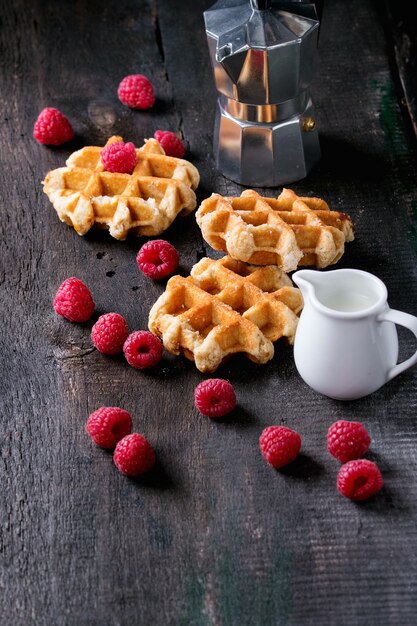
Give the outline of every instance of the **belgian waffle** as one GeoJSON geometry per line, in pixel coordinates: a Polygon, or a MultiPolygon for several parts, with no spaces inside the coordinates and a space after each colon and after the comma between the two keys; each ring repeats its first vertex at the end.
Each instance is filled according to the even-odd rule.
{"type": "Polygon", "coordinates": [[[300,291],[292,285],[290,278],[275,266],[256,267],[250,266],[226,256],[216,261],[205,257],[193,267],[189,277],[174,276],[168,281],[166,289],[153,306],[149,316],[149,329],[161,338],[166,349],[173,354],[184,353],[187,358],[194,360],[197,368],[203,372],[214,372],[226,357],[235,353],[244,353],[255,363],[265,363],[273,357],[274,351],[273,342],[284,336],[289,342],[293,342],[299,314],[303,303],[300,291]]]}
{"type": "MultiPolygon", "coordinates": [[[[111,235],[117,239],[122,240],[126,238],[129,232],[147,236],[158,235],[170,226],[177,215],[190,213],[196,206],[196,198],[193,190],[199,185],[199,172],[189,161],[166,156],[164,150],[155,139],[148,139],[141,148],[136,150],[137,163],[132,174],[105,172],[100,156],[102,148],[95,146],[85,147],[71,155],[66,162],[66,166],[50,171],[45,178],[43,190],[48,196],[61,220],[74,227],[78,234],[83,235],[88,232],[93,225],[109,229],[111,235]]],[[[105,145],[117,141],[122,141],[122,137],[112,136],[105,145]]]]}
{"type": "Polygon", "coordinates": [[[215,194],[203,201],[196,214],[196,218],[204,238],[214,249],[225,251],[235,259],[258,265],[275,264],[286,272],[295,270],[299,266],[315,266],[322,268],[337,262],[343,254],[345,241],[352,241],[354,237],[352,223],[346,214],[329,210],[327,203],[323,199],[299,197],[290,189],[284,189],[277,199],[261,197],[255,190],[245,190],[240,197],[225,197],[215,194]]]}

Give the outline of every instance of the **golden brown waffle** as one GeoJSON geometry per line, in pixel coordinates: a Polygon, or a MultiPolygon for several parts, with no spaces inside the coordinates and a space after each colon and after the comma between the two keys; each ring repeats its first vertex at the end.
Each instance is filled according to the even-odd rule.
{"type": "MultiPolygon", "coordinates": [[[[132,174],[113,173],[104,170],[100,157],[102,148],[94,146],[85,147],[71,155],[66,162],[66,166],[50,171],[43,182],[45,191],[57,212],[60,219],[73,227],[79,235],[85,235],[93,225],[109,229],[111,235],[117,239],[124,240],[130,231],[137,235],[158,235],[170,226],[178,214],[187,214],[196,207],[196,198],[193,190],[199,185],[199,172],[189,161],[166,156],[164,150],[155,139],[148,139],[141,148],[136,150],[137,164],[132,174]]],[[[118,141],[123,141],[121,137],[114,136],[110,138],[106,145],[118,141]]]]}
{"type": "Polygon", "coordinates": [[[226,256],[216,261],[205,257],[194,266],[189,277],[174,276],[168,281],[166,290],[152,307],[149,317],[149,329],[161,338],[166,349],[173,354],[184,353],[189,359],[194,360],[197,368],[203,372],[213,372],[226,357],[235,353],[244,353],[255,363],[265,363],[273,357],[274,352],[273,341],[285,336],[292,343],[303,302],[300,291],[292,285],[290,278],[275,266],[253,267],[226,256]]]}
{"type": "Polygon", "coordinates": [[[215,194],[203,201],[196,214],[196,218],[204,238],[214,249],[225,251],[235,259],[258,265],[275,264],[284,271],[289,272],[300,266],[315,266],[322,268],[337,262],[343,254],[345,241],[352,241],[354,237],[352,223],[349,217],[343,213],[330,211],[326,202],[318,198],[299,197],[290,189],[284,189],[277,199],[261,197],[255,190],[245,190],[240,197],[225,197],[215,194]]]}

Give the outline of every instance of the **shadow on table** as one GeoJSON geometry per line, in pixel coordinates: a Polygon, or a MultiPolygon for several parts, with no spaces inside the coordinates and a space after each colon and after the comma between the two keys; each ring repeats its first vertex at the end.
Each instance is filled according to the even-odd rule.
{"type": "Polygon", "coordinates": [[[314,170],[314,179],[318,181],[329,178],[335,183],[346,183],[351,181],[355,186],[362,183],[367,185],[378,182],[379,184],[383,181],[390,177],[392,166],[391,162],[375,151],[371,152],[367,150],[365,146],[356,144],[333,137],[329,135],[320,135],[320,142],[322,155],[319,163],[314,170]]]}
{"type": "Polygon", "coordinates": [[[220,418],[213,420],[217,423],[220,424],[222,429],[225,427],[242,428],[247,428],[258,422],[257,418],[251,413],[242,407],[237,406],[232,412],[220,418]]]}
{"type": "Polygon", "coordinates": [[[129,478],[130,482],[135,483],[140,487],[151,488],[159,490],[172,490],[179,485],[167,471],[165,467],[158,457],[156,463],[152,470],[136,477],[129,478]]]}
{"type": "Polygon", "coordinates": [[[294,461],[288,465],[280,469],[279,472],[285,476],[303,480],[308,479],[314,479],[319,477],[324,471],[324,466],[319,463],[311,456],[303,453],[300,453],[294,461]]]}

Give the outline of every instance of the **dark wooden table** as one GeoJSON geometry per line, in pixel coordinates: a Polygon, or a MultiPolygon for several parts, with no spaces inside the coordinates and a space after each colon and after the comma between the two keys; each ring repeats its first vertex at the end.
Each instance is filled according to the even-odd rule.
{"type": "MultiPolygon", "coordinates": [[[[417,369],[409,371],[366,399],[348,403],[332,401],[313,392],[297,376],[290,347],[278,344],[273,361],[261,368],[237,357],[217,372],[233,381],[240,405],[231,418],[217,424],[201,416],[193,406],[193,390],[204,377],[186,360],[166,355],[162,365],[144,374],[129,367],[122,358],[106,358],[91,347],[90,324],[74,325],[54,315],[51,304],[59,283],[75,274],[91,287],[99,313],[117,309],[134,329],[146,328],[149,308],[165,287],[143,277],[136,268],[135,253],[145,239],[117,242],[104,232],[92,232],[82,238],[60,221],[42,190],[41,181],[48,170],[62,165],[70,152],[83,145],[101,145],[115,132],[139,145],[158,128],[184,133],[190,159],[200,170],[199,202],[214,191],[231,194],[242,191],[215,171],[211,150],[215,94],[201,14],[212,3],[208,0],[122,0],[65,2],[54,0],[1,2],[0,43],[1,275],[1,325],[0,513],[0,621],[2,625],[40,625],[323,626],[411,626],[417,622],[417,425],[417,369]],[[334,486],[339,465],[326,451],[325,436],[330,423],[339,418],[358,419],[367,426],[374,440],[369,457],[377,461],[386,480],[383,492],[360,506],[339,496],[334,486]],[[84,431],[88,413],[103,405],[120,405],[133,413],[136,430],[148,436],[160,459],[157,469],[139,480],[128,480],[113,467],[111,454],[94,447],[84,431]],[[302,434],[302,457],[284,472],[275,472],[261,459],[257,441],[264,426],[284,423],[302,434]],[[33,122],[44,106],[57,106],[71,119],[77,135],[73,143],[54,150],[38,145],[32,137],[33,122]],[[121,105],[115,91],[123,75],[140,72],[150,76],[158,99],[152,111],[136,112],[121,105]]],[[[417,309],[417,206],[414,140],[396,69],[389,28],[382,6],[370,0],[331,0],[324,8],[320,42],[320,70],[312,90],[317,111],[323,156],[315,171],[293,187],[299,194],[324,197],[333,209],[349,212],[356,224],[356,238],[337,267],[359,267],[376,274],[387,284],[391,306],[414,314],[417,309]]],[[[164,234],[178,249],[184,276],[203,255],[210,254],[192,215],[164,234]]],[[[416,347],[410,334],[400,332],[403,357],[416,347]]]]}

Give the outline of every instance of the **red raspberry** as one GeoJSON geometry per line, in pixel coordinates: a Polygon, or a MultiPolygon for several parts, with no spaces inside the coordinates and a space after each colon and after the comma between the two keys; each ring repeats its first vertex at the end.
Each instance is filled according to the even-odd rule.
{"type": "Polygon", "coordinates": [[[70,277],[61,284],[56,294],[53,304],[56,313],[62,316],[72,322],[85,322],[90,318],[94,311],[95,305],[90,291],[86,285],[80,280],[74,277],[70,277]]]}
{"type": "Polygon", "coordinates": [[[134,144],[131,142],[126,143],[122,142],[114,142],[104,147],[101,152],[101,159],[105,170],[107,171],[119,173],[126,173],[131,174],[136,166],[137,160],[135,148],[134,144]]]}
{"type": "Polygon", "coordinates": [[[195,399],[195,405],[200,412],[204,415],[211,418],[219,418],[231,412],[236,407],[236,396],[233,387],[229,381],[222,379],[211,378],[201,382],[196,388],[194,393],[195,399]]]}
{"type": "Polygon", "coordinates": [[[132,427],[132,418],[128,412],[118,407],[101,407],[95,411],[89,416],[86,427],[87,432],[95,444],[103,448],[114,448],[122,438],[131,433],[132,427]]]}
{"type": "Polygon", "coordinates": [[[183,158],[185,154],[185,147],[183,143],[173,132],[169,131],[157,130],[154,134],[154,138],[158,141],[164,150],[167,156],[170,156],[179,158],[183,158]]]}
{"type": "Polygon", "coordinates": [[[298,433],[291,429],[283,426],[271,426],[264,429],[262,433],[259,441],[262,454],[268,463],[276,469],[279,469],[293,461],[298,456],[301,446],[301,439],[298,433]]]}
{"type": "Polygon", "coordinates": [[[380,471],[378,467],[374,462],[364,459],[349,461],[340,468],[337,480],[337,487],[339,492],[344,496],[353,500],[358,501],[367,499],[379,491],[383,485],[383,479],[380,471]]]}
{"type": "Polygon", "coordinates": [[[327,446],[328,450],[335,458],[344,463],[353,459],[359,458],[365,454],[371,444],[371,439],[365,427],[360,422],[351,422],[343,420],[339,420],[332,424],[328,430],[327,439],[327,446]]]}
{"type": "Polygon", "coordinates": [[[143,369],[151,367],[157,364],[162,359],[163,348],[162,344],[158,338],[152,333],[148,331],[136,331],[129,335],[124,344],[123,349],[126,360],[132,366],[137,369],[143,369]]]}
{"type": "Polygon", "coordinates": [[[127,476],[135,476],[148,471],[155,465],[155,454],[153,449],[147,440],[140,434],[134,433],[126,436],[117,443],[114,454],[114,462],[116,466],[121,472],[127,476]]]}
{"type": "Polygon", "coordinates": [[[148,109],[152,107],[155,101],[154,89],[150,81],[146,76],[139,74],[125,76],[120,83],[118,89],[118,96],[121,102],[127,106],[134,109],[148,109]]]}
{"type": "Polygon", "coordinates": [[[49,145],[60,145],[69,141],[73,138],[74,134],[73,130],[68,120],[57,108],[47,107],[42,110],[37,119],[34,125],[33,136],[39,143],[49,145]]]}
{"type": "Polygon", "coordinates": [[[127,323],[123,317],[116,313],[109,313],[100,316],[94,325],[91,332],[91,338],[94,345],[99,351],[105,354],[114,355],[121,353],[123,350],[123,345],[129,334],[127,323]]]}
{"type": "Polygon", "coordinates": [[[139,268],[148,278],[159,279],[166,277],[175,271],[179,263],[179,255],[175,248],[168,242],[164,240],[151,240],[144,244],[138,252],[136,259],[139,268]]]}

